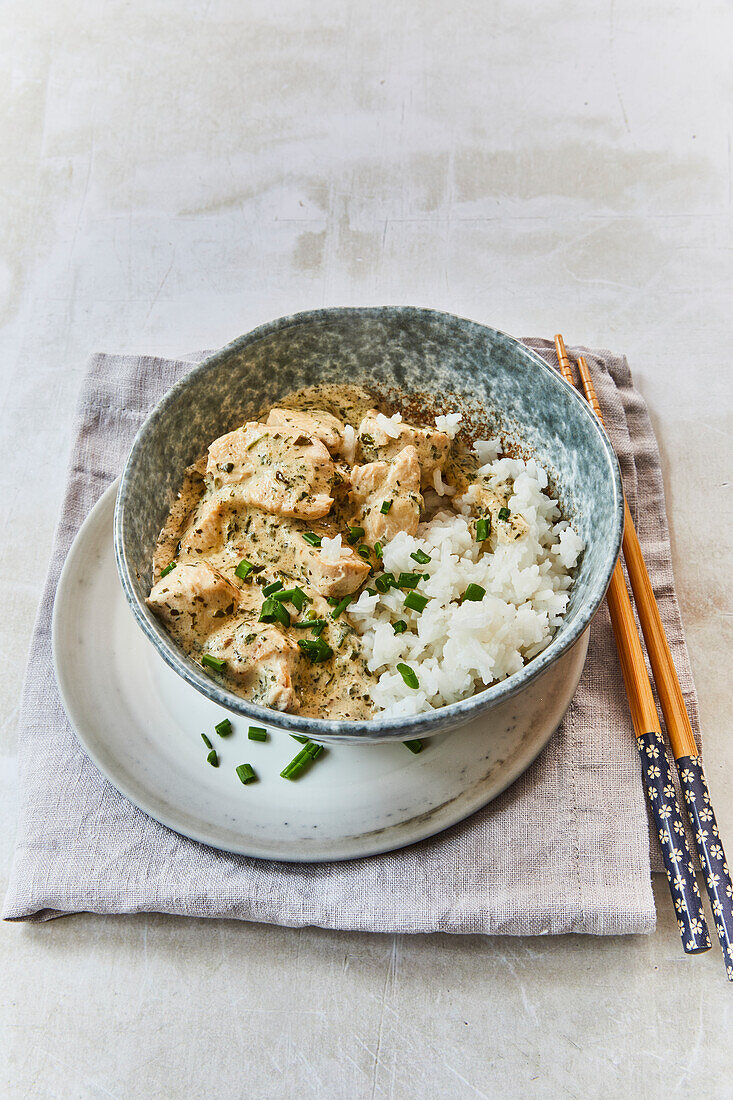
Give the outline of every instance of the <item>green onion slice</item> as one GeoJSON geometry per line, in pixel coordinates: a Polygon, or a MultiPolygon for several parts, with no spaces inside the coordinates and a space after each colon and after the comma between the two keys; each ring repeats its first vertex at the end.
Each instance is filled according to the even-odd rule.
{"type": "Polygon", "coordinates": [[[311,531],[303,532],[302,536],[305,541],[312,546],[317,547],[321,547],[322,538],[311,531]]]}
{"type": "Polygon", "coordinates": [[[254,741],[263,742],[267,740],[267,730],[262,727],[250,726],[248,730],[248,739],[254,741]]]}
{"type": "Polygon", "coordinates": [[[331,613],[331,618],[335,620],[339,618],[342,613],[353,599],[353,595],[349,594],[336,603],[331,613]]]}
{"type": "Polygon", "coordinates": [[[161,579],[166,576],[175,568],[177,563],[174,561],[172,561],[161,571],[160,576],[161,579]]]}
{"type": "Polygon", "coordinates": [[[365,544],[361,544],[357,549],[357,553],[364,559],[369,560],[371,556],[371,552],[369,547],[365,544]]]}
{"type": "Polygon", "coordinates": [[[365,535],[365,531],[363,527],[359,526],[349,526],[349,533],[347,537],[347,542],[353,546],[365,535]]]}
{"type": "Polygon", "coordinates": [[[392,586],[396,587],[396,582],[394,576],[390,571],[375,578],[374,585],[377,591],[383,594],[387,592],[392,586]]]}
{"type": "Polygon", "coordinates": [[[410,554],[410,557],[418,563],[423,565],[428,563],[432,560],[430,556],[420,549],[419,549],[414,552],[410,554]]]}
{"type": "Polygon", "coordinates": [[[402,588],[415,589],[422,579],[423,575],[419,573],[410,573],[404,572],[399,574],[396,585],[398,588],[402,588]]]}
{"type": "Polygon", "coordinates": [[[201,733],[202,740],[203,740],[206,747],[210,750],[212,750],[213,746],[211,741],[205,733],[201,733]]]}
{"type": "Polygon", "coordinates": [[[385,514],[385,515],[389,512],[393,502],[392,500],[385,500],[382,504],[380,510],[381,514],[385,514]]]}
{"type": "Polygon", "coordinates": [[[283,603],[271,596],[263,602],[259,621],[267,623],[279,622],[286,627],[290,626],[290,615],[283,603]]]}
{"type": "Polygon", "coordinates": [[[377,558],[381,560],[383,556],[383,546],[381,542],[377,541],[374,545],[374,552],[377,558]]]}
{"type": "Polygon", "coordinates": [[[221,737],[226,737],[231,734],[233,729],[231,721],[227,718],[226,718],[214,726],[216,731],[221,737]]]}
{"type": "Polygon", "coordinates": [[[203,654],[201,661],[202,665],[213,669],[217,671],[223,671],[226,666],[226,661],[209,654],[203,654]]]}
{"type": "Polygon", "coordinates": [[[206,759],[209,764],[213,767],[219,767],[219,759],[216,751],[212,749],[208,754],[206,759]]]}
{"type": "Polygon", "coordinates": [[[267,597],[283,589],[283,584],[281,580],[277,580],[267,585],[263,589],[263,595],[267,597]]]}
{"type": "Polygon", "coordinates": [[[479,518],[476,524],[476,541],[483,542],[489,537],[491,526],[491,521],[490,514],[479,518]]]}
{"type": "Polygon", "coordinates": [[[405,632],[407,628],[407,623],[403,620],[399,620],[393,624],[393,630],[395,634],[400,634],[405,632]]]}
{"type": "Polygon", "coordinates": [[[502,507],[498,513],[498,519],[501,521],[505,521],[509,520],[510,516],[510,510],[506,507],[502,507]]]}
{"type": "Polygon", "coordinates": [[[246,785],[256,781],[257,777],[251,765],[247,763],[237,766],[236,771],[237,774],[242,783],[246,785]]]}
{"type": "MultiPolygon", "coordinates": [[[[323,752],[323,746],[317,744],[307,739],[303,748],[280,773],[281,777],[293,780],[297,778],[323,752]]],[[[295,740],[301,740],[297,736],[295,740]]]]}
{"type": "Polygon", "coordinates": [[[401,662],[395,665],[403,680],[408,687],[412,689],[419,689],[419,681],[417,675],[411,667],[401,662]]]}
{"type": "Polygon", "coordinates": [[[333,649],[322,639],[319,637],[312,639],[299,639],[297,644],[312,663],[321,663],[329,659],[333,654],[333,649]]]}
{"type": "Polygon", "coordinates": [[[413,739],[404,742],[405,747],[409,749],[413,754],[417,754],[422,751],[424,746],[422,740],[418,739],[413,739]]]}
{"type": "Polygon", "coordinates": [[[475,602],[480,602],[486,594],[486,590],[481,586],[474,583],[470,583],[467,588],[464,594],[464,600],[475,602]]]}
{"type": "Polygon", "coordinates": [[[237,566],[234,572],[237,577],[242,580],[246,580],[249,575],[255,568],[254,564],[245,559],[242,559],[237,566]]]}
{"type": "Polygon", "coordinates": [[[404,602],[405,606],[419,613],[423,611],[429,602],[429,598],[414,592],[409,592],[405,598],[404,602]]]}
{"type": "Polygon", "coordinates": [[[298,587],[290,589],[282,589],[272,593],[273,598],[282,602],[290,602],[295,606],[297,610],[302,611],[308,598],[303,590],[298,587]]]}

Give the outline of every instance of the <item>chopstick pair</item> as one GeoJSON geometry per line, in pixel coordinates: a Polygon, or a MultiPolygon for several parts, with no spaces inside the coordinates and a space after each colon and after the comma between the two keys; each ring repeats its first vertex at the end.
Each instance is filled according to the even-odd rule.
{"type": "MultiPolygon", "coordinates": [[[[727,978],[733,982],[733,885],[718,829],[709,791],[661,618],[628,505],[624,497],[625,519],[623,553],[669,738],[679,774],[687,814],[725,960],[727,978]]],[[[711,945],[679,803],[669,766],[665,744],[630,599],[619,560],[615,568],[607,595],[607,599],[638,747],[647,797],[660,839],[664,863],[685,951],[692,954],[708,950],[711,945]]],[[[583,392],[601,424],[605,424],[585,357],[577,357],[583,392]]],[[[562,335],[556,334],[555,345],[561,373],[569,385],[574,385],[573,373],[562,335]]]]}

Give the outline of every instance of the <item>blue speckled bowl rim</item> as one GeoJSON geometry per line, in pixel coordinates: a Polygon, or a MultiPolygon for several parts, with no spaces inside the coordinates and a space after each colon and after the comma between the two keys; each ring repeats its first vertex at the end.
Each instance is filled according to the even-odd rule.
{"type": "Polygon", "coordinates": [[[396,740],[428,736],[470,720],[497,703],[517,695],[527,684],[540,676],[580,638],[596,613],[606,593],[621,547],[624,523],[624,498],[620,468],[609,437],[582,396],[535,352],[507,333],[450,313],[412,306],[380,306],[372,307],[331,307],[295,313],[266,323],[232,341],[194,367],[168,391],[140,426],[121,476],[114,514],[114,551],[123,591],[140,627],[169,666],[191,685],[223,708],[252,719],[315,738],[356,738],[396,740]],[[397,719],[375,718],[364,721],[316,719],[256,705],[221,687],[217,682],[184,662],[172,640],[137,596],[125,550],[125,510],[130,491],[129,483],[139,451],[148,435],[165,417],[170,403],[197,377],[233,354],[287,328],[351,316],[363,317],[387,313],[396,319],[407,316],[461,324],[485,333],[494,333],[512,342],[523,355],[530,357],[550,382],[571,394],[579,416],[589,419],[605,453],[612,480],[616,521],[613,541],[609,544],[603,568],[599,569],[594,589],[567,627],[563,622],[548,647],[516,673],[466,699],[424,713],[397,719]]]}

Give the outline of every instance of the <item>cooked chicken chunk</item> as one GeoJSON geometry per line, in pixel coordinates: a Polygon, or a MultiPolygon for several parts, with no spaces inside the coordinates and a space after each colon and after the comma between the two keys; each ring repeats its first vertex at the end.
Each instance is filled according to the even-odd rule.
{"type": "Polygon", "coordinates": [[[222,498],[229,496],[238,503],[251,504],[275,515],[313,519],[326,515],[334,502],[329,490],[334,476],[334,465],[324,444],[295,428],[251,422],[215,440],[210,446],[206,472],[207,483],[219,491],[222,498]]]}
{"type": "Polygon", "coordinates": [[[344,441],[344,423],[329,412],[319,409],[300,410],[276,407],[270,410],[267,425],[282,425],[295,429],[323,442],[331,454],[339,453],[344,441]]]}
{"type": "Polygon", "coordinates": [[[476,516],[490,515],[491,521],[491,530],[494,534],[498,543],[507,544],[515,541],[525,536],[529,529],[529,524],[521,514],[511,513],[505,518],[500,518],[500,512],[506,509],[505,499],[489,486],[480,482],[472,483],[466,493],[455,501],[457,506],[469,505],[476,516]]]}
{"type": "Polygon", "coordinates": [[[323,558],[318,550],[300,556],[300,568],[305,579],[321,595],[327,597],[341,597],[353,593],[367,577],[370,566],[349,547],[344,545],[337,559],[333,561],[323,558]]]}
{"type": "Polygon", "coordinates": [[[228,498],[217,495],[210,498],[206,498],[200,502],[193,520],[180,541],[182,549],[201,552],[219,549],[224,541],[225,526],[232,513],[232,501],[228,498]]]}
{"type": "Polygon", "coordinates": [[[240,610],[240,591],[220,573],[204,561],[195,564],[181,563],[153,586],[147,602],[156,615],[164,621],[173,635],[187,648],[201,649],[208,635],[219,625],[222,618],[233,615],[240,610]]]}
{"type": "Polygon", "coordinates": [[[297,709],[298,700],[292,681],[293,673],[300,659],[300,652],[296,642],[288,638],[275,626],[264,625],[241,619],[224,627],[211,636],[207,644],[207,652],[226,662],[225,674],[232,677],[247,693],[247,697],[260,704],[282,711],[297,709]]]}
{"type": "Polygon", "coordinates": [[[364,417],[359,427],[359,441],[363,457],[370,461],[390,460],[405,447],[410,445],[415,447],[421,471],[421,486],[433,486],[433,475],[436,470],[442,470],[450,451],[451,441],[448,435],[435,429],[417,427],[389,418],[373,409],[364,417]]]}
{"type": "Polygon", "coordinates": [[[420,468],[416,448],[410,445],[403,448],[391,462],[378,461],[353,468],[351,475],[351,499],[359,509],[354,522],[364,527],[366,541],[372,544],[378,540],[389,540],[399,531],[416,534],[423,502],[420,493],[420,468]],[[383,505],[388,509],[383,512],[383,505]]]}

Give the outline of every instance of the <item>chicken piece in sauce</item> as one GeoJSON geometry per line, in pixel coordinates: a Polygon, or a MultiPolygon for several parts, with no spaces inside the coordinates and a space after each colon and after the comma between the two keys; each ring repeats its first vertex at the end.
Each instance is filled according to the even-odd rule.
{"type": "Polygon", "coordinates": [[[436,429],[417,427],[388,418],[376,410],[371,410],[361,421],[358,433],[362,456],[369,461],[390,460],[407,446],[413,446],[416,450],[421,472],[421,483],[423,487],[434,486],[434,475],[436,470],[442,471],[450,452],[451,440],[447,434],[436,429]]]}
{"type": "Polygon", "coordinates": [[[298,699],[293,683],[293,675],[301,659],[298,645],[274,625],[254,627],[251,621],[241,619],[229,623],[211,636],[207,645],[207,653],[225,661],[227,675],[233,679],[252,701],[282,711],[298,709],[298,699]]]}
{"type": "Polygon", "coordinates": [[[334,502],[330,490],[334,476],[334,464],[322,440],[315,439],[296,428],[251,422],[215,440],[210,446],[206,472],[206,483],[213,487],[222,499],[229,498],[241,504],[250,504],[276,515],[309,519],[319,518],[327,514],[334,502]]]}
{"type": "Polygon", "coordinates": [[[344,441],[344,423],[332,414],[324,410],[318,409],[302,410],[276,407],[271,409],[267,421],[267,425],[283,425],[304,433],[321,441],[332,455],[337,454],[342,448],[344,441]]]}
{"type": "Polygon", "coordinates": [[[402,448],[392,462],[377,461],[353,468],[351,475],[351,499],[358,509],[354,522],[364,527],[366,543],[389,540],[401,530],[414,536],[418,526],[423,502],[420,492],[421,472],[416,448],[411,445],[402,448]]]}
{"type": "Polygon", "coordinates": [[[240,608],[240,591],[219,572],[204,561],[193,563],[181,562],[168,574],[157,581],[153,587],[147,600],[148,605],[166,624],[173,635],[179,639],[185,648],[201,651],[209,635],[219,625],[222,618],[234,615],[240,608]]]}

